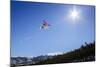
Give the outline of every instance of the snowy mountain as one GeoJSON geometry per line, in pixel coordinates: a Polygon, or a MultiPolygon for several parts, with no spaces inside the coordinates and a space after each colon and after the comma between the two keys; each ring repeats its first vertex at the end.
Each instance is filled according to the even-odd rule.
{"type": "Polygon", "coordinates": [[[11,57],[11,65],[15,65],[19,66],[24,65],[31,65],[39,62],[45,60],[53,58],[53,56],[45,55],[40,55],[42,56],[32,57],[31,58],[25,57],[11,57]]]}

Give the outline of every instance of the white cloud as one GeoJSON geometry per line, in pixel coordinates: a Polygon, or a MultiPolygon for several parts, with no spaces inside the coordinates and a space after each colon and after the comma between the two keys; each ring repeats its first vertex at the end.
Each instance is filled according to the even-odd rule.
{"type": "Polygon", "coordinates": [[[46,55],[52,55],[50,56],[59,55],[63,54],[63,52],[52,52],[54,53],[49,53],[46,55]]]}

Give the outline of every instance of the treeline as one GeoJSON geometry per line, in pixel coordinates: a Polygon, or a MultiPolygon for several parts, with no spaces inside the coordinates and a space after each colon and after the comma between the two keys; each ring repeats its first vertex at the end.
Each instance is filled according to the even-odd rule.
{"type": "Polygon", "coordinates": [[[47,55],[34,57],[30,58],[26,57],[11,57],[11,67],[22,66],[36,65],[49,64],[65,63],[82,62],[95,61],[95,42],[91,43],[86,43],[79,48],[77,49],[72,50],[74,51],[67,52],[63,54],[53,56],[49,56],[47,55]]]}
{"type": "Polygon", "coordinates": [[[36,65],[46,64],[50,64],[63,63],[69,63],[78,62],[82,62],[95,61],[95,42],[91,43],[85,43],[85,45],[83,45],[78,49],[76,49],[72,51],[62,54],[64,55],[59,55],[55,56],[51,59],[46,59],[48,60],[41,61],[35,64],[36,65]]]}

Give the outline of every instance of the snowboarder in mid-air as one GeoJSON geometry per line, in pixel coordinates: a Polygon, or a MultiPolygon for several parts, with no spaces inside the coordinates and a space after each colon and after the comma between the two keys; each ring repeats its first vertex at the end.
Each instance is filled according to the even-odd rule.
{"type": "Polygon", "coordinates": [[[52,25],[48,24],[48,22],[44,20],[43,19],[42,27],[41,25],[40,29],[48,29],[49,25],[50,26],[52,25]]]}

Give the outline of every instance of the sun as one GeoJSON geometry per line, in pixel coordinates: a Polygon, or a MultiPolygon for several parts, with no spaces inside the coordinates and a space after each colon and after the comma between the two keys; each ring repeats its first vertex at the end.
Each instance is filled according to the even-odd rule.
{"type": "Polygon", "coordinates": [[[78,12],[75,10],[74,9],[71,13],[72,20],[73,19],[74,19],[78,17],[78,12]]]}
{"type": "Polygon", "coordinates": [[[70,11],[70,18],[73,20],[75,20],[79,18],[79,12],[75,7],[71,9],[73,10],[70,11]]]}

